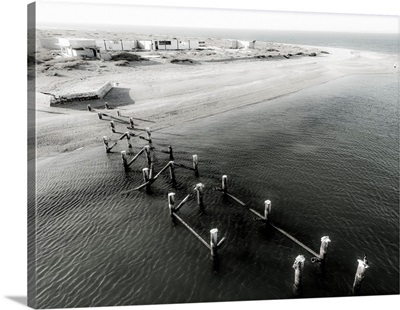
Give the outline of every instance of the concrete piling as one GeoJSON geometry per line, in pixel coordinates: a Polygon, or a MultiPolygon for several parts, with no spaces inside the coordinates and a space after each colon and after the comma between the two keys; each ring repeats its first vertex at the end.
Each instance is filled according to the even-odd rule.
{"type": "Polygon", "coordinates": [[[197,155],[193,155],[193,167],[195,172],[195,176],[197,177],[199,176],[198,165],[198,157],[197,155]]]}
{"type": "Polygon", "coordinates": [[[321,260],[324,260],[326,257],[328,246],[331,241],[329,238],[329,236],[323,236],[321,239],[320,254],[320,256],[319,254],[321,260]]]}
{"type": "Polygon", "coordinates": [[[271,202],[270,200],[266,200],[264,203],[265,207],[264,212],[264,220],[267,221],[269,216],[271,213],[272,208],[271,207],[271,202]]]}
{"type": "Polygon", "coordinates": [[[295,259],[294,263],[292,267],[294,269],[295,269],[294,283],[293,288],[295,294],[296,294],[300,293],[302,286],[302,277],[305,259],[306,258],[302,255],[298,255],[295,259]]]}
{"type": "Polygon", "coordinates": [[[357,260],[358,264],[353,285],[352,292],[353,295],[357,295],[359,294],[361,289],[361,285],[364,279],[366,270],[369,266],[368,261],[366,256],[365,255],[363,260],[359,259],[357,260]]]}

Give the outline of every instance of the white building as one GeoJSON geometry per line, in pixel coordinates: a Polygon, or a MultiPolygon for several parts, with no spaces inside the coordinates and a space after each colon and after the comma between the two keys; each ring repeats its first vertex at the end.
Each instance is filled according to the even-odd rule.
{"type": "Polygon", "coordinates": [[[232,48],[235,49],[243,48],[246,49],[254,49],[255,47],[256,40],[250,41],[232,40],[231,39],[232,44],[232,48]]]}
{"type": "Polygon", "coordinates": [[[149,40],[138,40],[137,43],[137,47],[138,49],[151,50],[153,49],[153,41],[149,40]]]}
{"type": "Polygon", "coordinates": [[[74,38],[58,38],[59,46],[63,55],[70,57],[99,57],[99,49],[96,45],[96,41],[92,39],[74,38]]]}
{"type": "Polygon", "coordinates": [[[40,47],[47,49],[54,50],[56,50],[60,48],[59,46],[59,42],[58,38],[40,38],[39,41],[40,47]]]}

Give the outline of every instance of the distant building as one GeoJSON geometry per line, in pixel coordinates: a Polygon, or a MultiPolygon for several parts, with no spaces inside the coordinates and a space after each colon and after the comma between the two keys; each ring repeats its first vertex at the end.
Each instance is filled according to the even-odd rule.
{"type": "Polygon", "coordinates": [[[43,39],[39,39],[40,48],[41,47],[47,49],[53,50],[57,50],[61,47],[59,47],[59,42],[58,38],[41,38],[43,39]]]}
{"type": "Polygon", "coordinates": [[[231,39],[232,44],[232,48],[235,49],[243,48],[246,49],[254,49],[255,47],[256,40],[250,41],[232,40],[231,39]]]}
{"type": "Polygon", "coordinates": [[[69,57],[100,57],[100,50],[96,45],[96,41],[92,39],[76,38],[58,38],[60,48],[63,55],[69,57]]]}
{"type": "Polygon", "coordinates": [[[137,49],[152,50],[153,48],[153,41],[149,40],[138,40],[137,43],[137,49]]]}
{"type": "Polygon", "coordinates": [[[199,45],[199,41],[197,40],[188,40],[184,41],[175,39],[171,40],[154,40],[154,49],[157,50],[179,50],[192,49],[196,49],[200,47],[199,45]]]}
{"type": "Polygon", "coordinates": [[[62,56],[71,57],[82,57],[93,58],[110,59],[111,57],[108,51],[124,51],[147,50],[181,50],[196,49],[205,47],[205,42],[196,40],[179,40],[175,39],[169,40],[108,40],[96,39],[74,38],[48,38],[44,39],[40,39],[39,42],[43,48],[52,49],[61,49],[62,56]]]}

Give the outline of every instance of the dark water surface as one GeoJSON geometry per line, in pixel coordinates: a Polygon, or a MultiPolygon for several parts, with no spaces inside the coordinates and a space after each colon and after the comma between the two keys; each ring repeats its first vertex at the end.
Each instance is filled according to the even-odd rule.
{"type": "MultiPolygon", "coordinates": [[[[370,264],[362,288],[363,295],[399,293],[399,134],[398,79],[396,75],[369,75],[348,77],[277,99],[169,128],[153,133],[154,147],[165,150],[169,144],[174,147],[176,162],[191,165],[192,154],[199,154],[199,179],[189,170],[176,168],[177,186],[173,188],[167,174],[153,184],[151,195],[142,191],[125,193],[143,182],[141,170],[145,165],[145,158],[133,164],[129,172],[123,172],[119,151],[125,149],[125,144],[118,145],[114,153],[106,154],[100,140],[97,148],[79,150],[37,162],[38,284],[38,302],[40,307],[66,307],[286,298],[294,297],[292,290],[294,271],[292,267],[295,257],[300,254],[306,257],[303,281],[303,297],[342,296],[349,295],[357,266],[357,260],[367,253],[370,264]],[[219,268],[214,268],[207,249],[181,225],[173,226],[168,212],[167,193],[174,192],[179,203],[199,181],[205,184],[205,213],[200,214],[195,199],[189,202],[180,210],[180,216],[208,241],[210,229],[216,227],[227,240],[220,252],[219,268]],[[320,237],[327,235],[331,238],[325,271],[309,261],[311,257],[306,251],[268,226],[254,221],[251,213],[212,188],[220,185],[221,175],[228,174],[230,191],[259,212],[263,212],[264,199],[271,199],[273,222],[319,253],[320,237]]],[[[155,168],[158,172],[169,160],[166,154],[155,152],[155,168]]],[[[133,150],[137,151],[145,144],[139,139],[133,150]]],[[[108,125],[104,122],[104,134],[108,134],[108,125]]]]}

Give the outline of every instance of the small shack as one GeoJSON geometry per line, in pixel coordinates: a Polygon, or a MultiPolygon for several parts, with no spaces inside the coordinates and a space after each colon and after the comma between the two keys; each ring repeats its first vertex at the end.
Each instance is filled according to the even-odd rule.
{"type": "Polygon", "coordinates": [[[51,50],[56,50],[60,49],[59,42],[58,38],[43,38],[39,39],[39,44],[41,48],[43,48],[51,50]]]}
{"type": "Polygon", "coordinates": [[[96,41],[92,39],[76,38],[58,38],[59,46],[63,55],[69,57],[87,57],[91,58],[95,57],[99,57],[99,49],[96,45],[96,41]]]}
{"type": "Polygon", "coordinates": [[[255,47],[256,40],[250,41],[232,40],[231,39],[232,45],[232,49],[241,49],[239,48],[248,49],[254,49],[255,47]]]}

